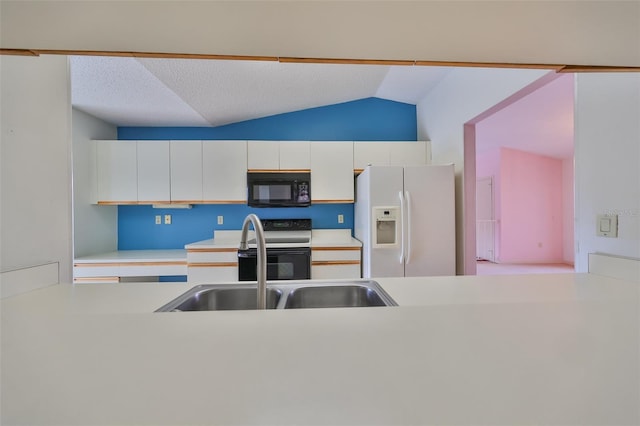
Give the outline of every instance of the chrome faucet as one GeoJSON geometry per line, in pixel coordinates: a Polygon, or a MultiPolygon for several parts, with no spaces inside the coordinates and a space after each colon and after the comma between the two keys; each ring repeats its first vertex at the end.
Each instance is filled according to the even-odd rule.
{"type": "Polygon", "coordinates": [[[267,263],[266,246],[263,228],[259,218],[254,214],[249,214],[244,220],[242,228],[239,250],[247,250],[247,236],[249,227],[249,223],[252,223],[255,233],[257,244],[257,267],[256,271],[257,281],[257,309],[266,309],[266,277],[267,263]]]}

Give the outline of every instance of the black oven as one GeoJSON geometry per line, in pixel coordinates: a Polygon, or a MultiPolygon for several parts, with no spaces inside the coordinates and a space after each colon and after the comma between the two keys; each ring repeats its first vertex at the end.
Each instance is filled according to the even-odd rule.
{"type": "Polygon", "coordinates": [[[254,207],[308,207],[311,203],[310,173],[288,172],[247,172],[247,187],[248,205],[254,207]]]}
{"type": "MultiPolygon", "coordinates": [[[[308,246],[298,248],[267,248],[267,280],[298,280],[311,278],[311,250],[308,246]]],[[[238,251],[239,281],[256,281],[257,252],[257,248],[250,248],[243,251],[238,251]]]]}

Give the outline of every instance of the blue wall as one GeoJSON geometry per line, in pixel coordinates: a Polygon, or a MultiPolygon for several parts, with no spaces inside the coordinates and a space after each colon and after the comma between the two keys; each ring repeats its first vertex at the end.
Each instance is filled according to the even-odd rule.
{"type": "Polygon", "coordinates": [[[125,140],[282,140],[308,140],[385,141],[402,140],[406,141],[417,140],[417,126],[416,107],[413,105],[375,98],[369,98],[360,100],[288,113],[216,127],[118,127],[118,139],[125,140]]]}
{"type": "MultiPolygon", "coordinates": [[[[118,127],[118,139],[125,140],[338,140],[354,141],[417,140],[416,107],[412,105],[374,98],[369,98],[356,101],[288,113],[216,127],[118,127]]],[[[304,208],[272,208],[254,209],[244,205],[195,205],[190,209],[155,209],[150,206],[131,206],[123,205],[118,207],[118,250],[183,248],[185,244],[211,238],[216,229],[240,229],[243,218],[252,211],[262,218],[311,218],[315,229],[353,229],[353,204],[319,204],[304,208]],[[155,225],[155,215],[172,214],[172,225],[155,225]],[[337,214],[344,214],[344,224],[337,224],[337,214]],[[224,216],[224,225],[216,225],[218,215],[224,216]]]]}

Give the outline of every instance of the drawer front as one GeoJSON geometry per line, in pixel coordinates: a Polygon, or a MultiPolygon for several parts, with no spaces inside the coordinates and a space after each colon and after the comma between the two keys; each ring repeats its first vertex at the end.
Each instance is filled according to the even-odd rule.
{"type": "Polygon", "coordinates": [[[341,264],[337,265],[327,264],[312,264],[311,273],[311,279],[336,279],[359,278],[361,277],[360,264],[341,264]]]}
{"type": "Polygon", "coordinates": [[[74,274],[74,278],[102,277],[115,277],[120,276],[120,269],[119,264],[115,263],[114,264],[94,263],[88,263],[86,264],[75,264],[73,270],[74,274]]]}
{"type": "Polygon", "coordinates": [[[312,248],[312,261],[322,261],[355,260],[360,261],[361,257],[361,250],[359,247],[355,248],[350,247],[346,248],[312,248]]]}
{"type": "Polygon", "coordinates": [[[124,277],[145,276],[166,276],[187,275],[187,267],[186,262],[140,262],[142,263],[128,265],[124,264],[120,266],[120,276],[124,277]]]}
{"type": "Polygon", "coordinates": [[[196,263],[229,262],[237,262],[237,248],[225,248],[223,249],[195,249],[187,251],[187,261],[189,264],[196,263]]]}

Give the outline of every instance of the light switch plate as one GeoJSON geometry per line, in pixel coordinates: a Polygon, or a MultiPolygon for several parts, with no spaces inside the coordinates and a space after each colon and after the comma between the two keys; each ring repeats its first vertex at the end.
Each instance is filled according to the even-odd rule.
{"type": "Polygon", "coordinates": [[[618,215],[597,215],[596,228],[596,235],[606,237],[617,238],[618,224],[618,215]]]}
{"type": "Polygon", "coordinates": [[[164,223],[167,224],[171,224],[171,215],[168,215],[168,214],[164,216],[164,223]]]}
{"type": "Polygon", "coordinates": [[[218,215],[220,216],[217,216],[217,224],[219,225],[223,225],[224,221],[224,219],[222,215],[218,215]]]}

